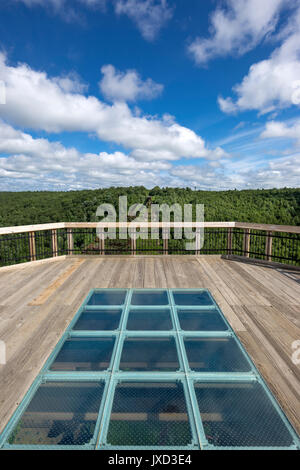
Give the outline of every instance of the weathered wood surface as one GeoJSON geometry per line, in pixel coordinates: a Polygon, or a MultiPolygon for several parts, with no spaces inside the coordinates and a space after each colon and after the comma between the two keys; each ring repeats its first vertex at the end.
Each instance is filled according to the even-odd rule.
{"type": "Polygon", "coordinates": [[[7,364],[0,367],[0,431],[4,427],[10,417],[91,288],[111,287],[186,288],[208,288],[219,305],[296,429],[300,432],[300,368],[292,362],[292,342],[300,339],[300,312],[299,308],[300,292],[299,275],[294,272],[222,259],[218,256],[171,256],[72,257],[52,263],[34,264],[11,271],[0,271],[0,338],[7,344],[7,364]]]}
{"type": "Polygon", "coordinates": [[[230,221],[226,222],[217,221],[213,222],[133,222],[112,222],[108,223],[90,222],[64,222],[23,226],[4,227],[0,227],[0,235],[13,234],[31,232],[72,228],[76,228],[80,229],[87,228],[113,227],[120,228],[147,227],[151,228],[174,227],[194,227],[217,228],[234,228],[251,229],[276,232],[300,233],[300,226],[260,224],[255,223],[230,221]]]}

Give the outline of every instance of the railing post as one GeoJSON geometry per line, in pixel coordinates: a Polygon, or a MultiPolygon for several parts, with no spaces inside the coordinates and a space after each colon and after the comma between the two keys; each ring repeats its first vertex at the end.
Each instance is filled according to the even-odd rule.
{"type": "Polygon", "coordinates": [[[244,255],[245,257],[249,257],[250,245],[250,229],[244,229],[243,249],[244,255]]]}
{"type": "Polygon", "coordinates": [[[51,231],[52,243],[52,255],[53,257],[57,257],[58,255],[58,246],[57,231],[56,229],[52,229],[51,231]]]}
{"type": "Polygon", "coordinates": [[[270,231],[268,231],[266,237],[265,254],[266,260],[268,261],[272,261],[272,244],[273,236],[272,238],[273,233],[270,231]]]}
{"type": "Polygon", "coordinates": [[[162,228],[163,247],[163,253],[164,255],[168,255],[168,232],[169,234],[168,228],[162,228]]]}
{"type": "Polygon", "coordinates": [[[30,261],[36,261],[36,251],[35,236],[35,232],[29,232],[29,241],[30,257],[30,261]]]}
{"type": "Polygon", "coordinates": [[[196,255],[200,255],[200,246],[201,234],[201,230],[200,228],[196,228],[196,229],[195,250],[196,248],[195,253],[196,255]]]}
{"type": "Polygon", "coordinates": [[[98,236],[99,240],[99,247],[100,255],[104,255],[105,253],[105,244],[104,229],[100,228],[97,231],[98,236]]]}
{"type": "Polygon", "coordinates": [[[131,255],[135,256],[136,254],[136,230],[133,229],[131,232],[131,255]]]}
{"type": "Polygon", "coordinates": [[[73,233],[72,229],[67,229],[67,239],[68,251],[68,255],[69,255],[73,254],[74,246],[73,233]]]}
{"type": "Polygon", "coordinates": [[[227,253],[228,255],[232,255],[232,240],[233,232],[232,228],[228,228],[227,241],[227,253]]]}

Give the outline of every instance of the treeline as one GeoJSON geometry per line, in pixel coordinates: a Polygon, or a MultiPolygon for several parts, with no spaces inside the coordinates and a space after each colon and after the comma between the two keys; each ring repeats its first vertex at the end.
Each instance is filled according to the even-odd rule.
{"type": "Polygon", "coordinates": [[[300,225],[300,189],[289,188],[262,190],[196,191],[189,188],[162,188],[156,187],[150,190],[140,186],[126,188],[120,187],[113,187],[104,189],[62,192],[0,192],[0,226],[7,226],[24,225],[65,221],[88,222],[97,220],[96,213],[97,207],[103,203],[111,203],[118,210],[118,196],[127,196],[129,206],[135,203],[142,203],[148,205],[165,203],[171,205],[175,203],[183,204],[205,204],[205,221],[234,221],[274,224],[300,225]]]}

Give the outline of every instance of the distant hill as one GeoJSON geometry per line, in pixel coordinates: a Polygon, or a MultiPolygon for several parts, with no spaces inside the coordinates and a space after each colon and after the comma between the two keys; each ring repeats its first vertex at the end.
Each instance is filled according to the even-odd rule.
{"type": "Polygon", "coordinates": [[[156,187],[151,190],[139,186],[126,188],[114,187],[104,189],[62,192],[0,192],[0,226],[6,226],[23,225],[64,221],[88,222],[96,220],[96,208],[103,203],[111,203],[118,209],[118,197],[125,194],[128,198],[128,206],[137,203],[142,203],[148,206],[154,203],[159,204],[166,203],[170,205],[175,203],[184,204],[205,204],[205,221],[234,221],[296,225],[300,225],[300,189],[287,188],[264,190],[196,191],[189,188],[162,188],[156,187]]]}

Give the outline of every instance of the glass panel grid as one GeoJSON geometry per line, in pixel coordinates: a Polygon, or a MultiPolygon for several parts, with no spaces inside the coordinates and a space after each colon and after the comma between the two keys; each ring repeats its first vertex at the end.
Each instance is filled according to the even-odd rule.
{"type": "MultiPolygon", "coordinates": [[[[48,360],[0,439],[0,447],[11,448],[52,448],[73,448],[81,445],[87,448],[106,449],[120,448],[181,449],[238,448],[286,448],[300,447],[298,437],[270,393],[238,341],[225,318],[207,289],[97,289],[91,291],[48,360]],[[85,412],[81,432],[79,424],[73,437],[70,428],[55,424],[49,436],[56,435],[61,428],[60,440],[49,443],[11,443],[8,438],[20,425],[25,406],[38,396],[39,390],[36,384],[42,381],[47,384],[49,380],[79,384],[85,382],[106,383],[100,411],[94,423],[85,426],[87,418],[96,417],[85,412]],[[215,382],[226,390],[229,385],[237,385],[239,380],[244,384],[258,384],[265,392],[269,410],[265,419],[270,419],[270,430],[276,420],[283,431],[279,432],[280,438],[267,437],[259,444],[245,434],[245,427],[241,426],[240,439],[230,440],[226,433],[231,425],[231,409],[224,408],[222,416],[223,426],[214,431],[214,423],[221,423],[217,410],[205,412],[199,399],[200,387],[215,382]],[[52,368],[65,344],[72,344],[73,340],[97,342],[100,338],[114,342],[110,367],[100,368],[94,366],[102,362],[89,357],[83,368],[75,361],[76,367],[65,370],[52,368]],[[168,348],[152,349],[144,362],[141,352],[146,353],[142,349],[132,360],[146,363],[145,367],[122,368],[123,346],[127,344],[149,344],[172,345],[171,360],[168,365],[168,348]],[[204,353],[206,344],[212,345],[211,360],[205,358],[206,366],[190,368],[191,358],[188,343],[201,345],[204,353]],[[238,359],[226,356],[220,361],[220,351],[215,345],[235,341],[237,350],[241,355],[238,359]],[[144,405],[145,410],[134,410],[134,397],[139,396],[141,389],[149,399],[139,403],[137,407],[144,405]],[[160,387],[162,400],[155,408],[155,397],[160,387]],[[119,402],[118,397],[131,390],[127,401],[119,402]],[[168,400],[166,390],[176,390],[174,401],[171,392],[168,400]],[[152,399],[153,407],[147,408],[152,399]],[[248,367],[240,367],[241,362],[248,367]],[[115,433],[119,428],[119,436],[115,433]],[[159,363],[165,364],[160,368],[159,363]]],[[[222,406],[214,399],[207,402],[217,409],[222,406]]],[[[253,410],[252,421],[257,416],[253,410]]],[[[202,361],[196,357],[196,363],[202,361]]]]}

